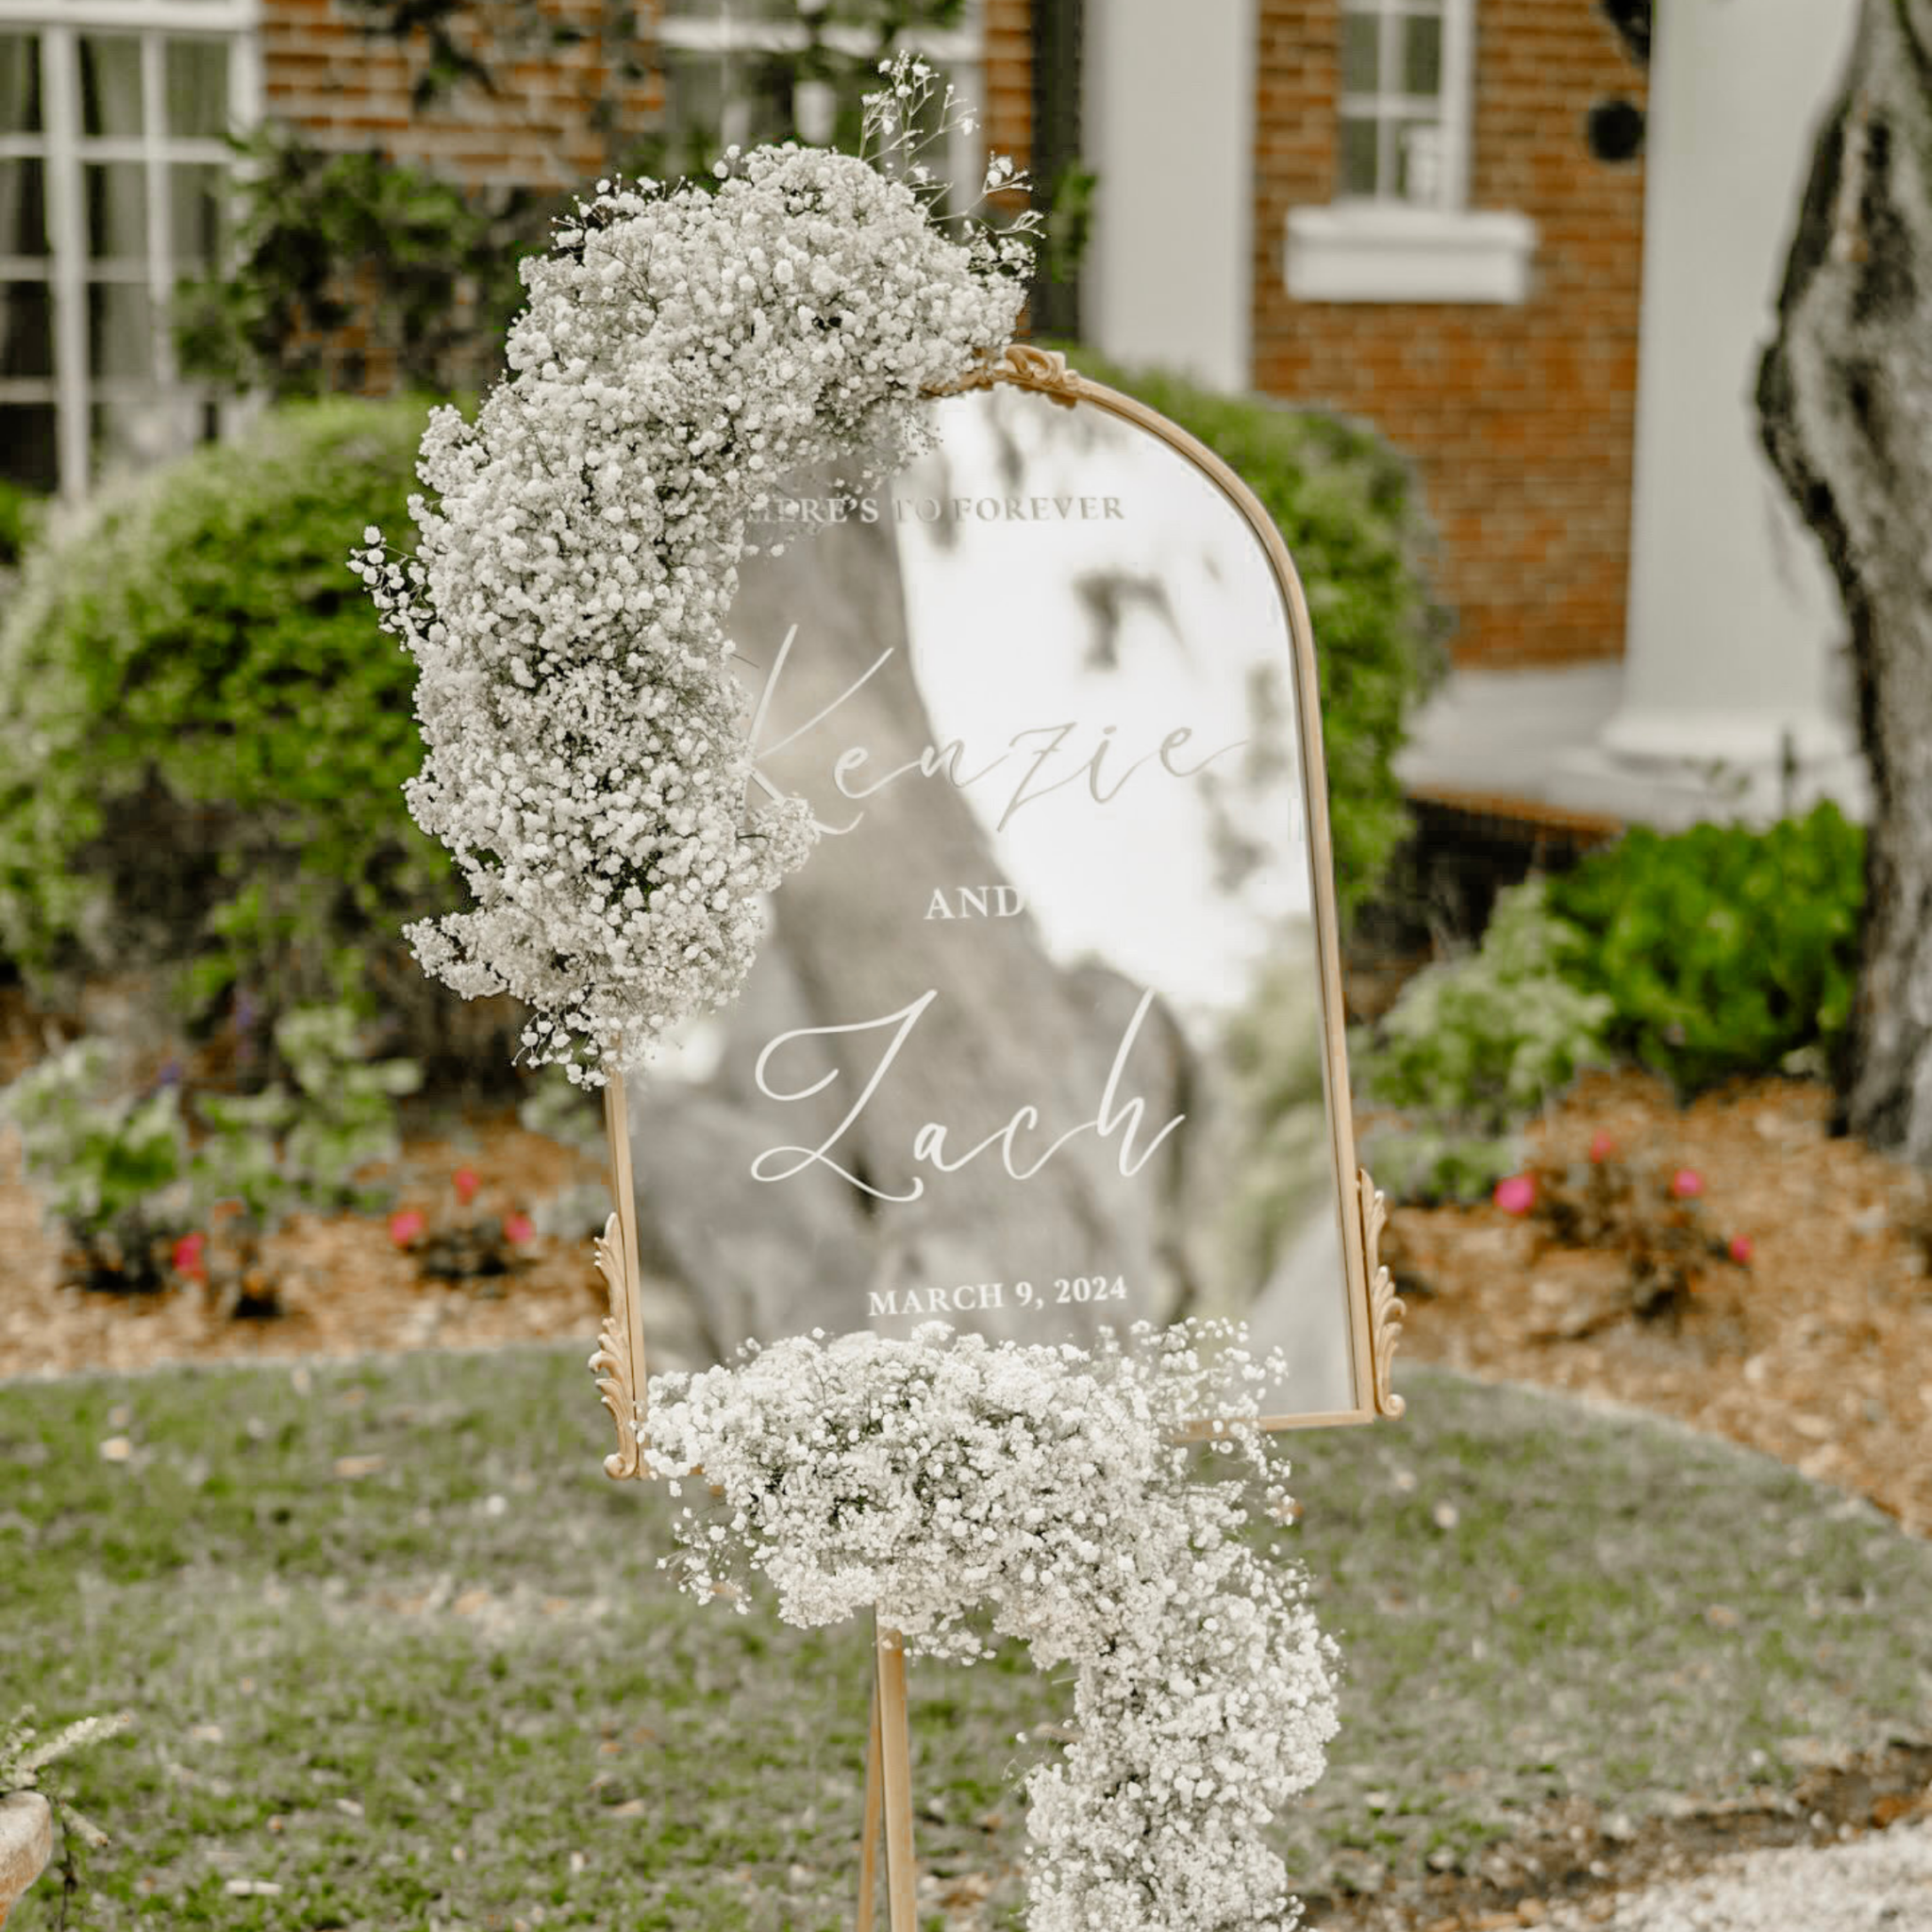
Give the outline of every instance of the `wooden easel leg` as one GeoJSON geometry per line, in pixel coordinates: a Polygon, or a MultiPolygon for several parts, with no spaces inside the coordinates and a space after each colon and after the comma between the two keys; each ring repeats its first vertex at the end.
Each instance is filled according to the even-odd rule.
{"type": "Polygon", "coordinates": [[[890,1932],[916,1932],[916,1873],[913,1849],[910,1750],[905,1653],[897,1634],[881,1628],[876,1634],[877,1740],[886,1856],[890,1932]]]}
{"type": "Polygon", "coordinates": [[[870,1728],[866,1760],[860,1857],[858,1903],[854,1932],[873,1932],[877,1881],[877,1856],[880,1843],[883,1802],[881,1757],[880,1695],[878,1672],[875,1664],[872,1687],[870,1728]]]}

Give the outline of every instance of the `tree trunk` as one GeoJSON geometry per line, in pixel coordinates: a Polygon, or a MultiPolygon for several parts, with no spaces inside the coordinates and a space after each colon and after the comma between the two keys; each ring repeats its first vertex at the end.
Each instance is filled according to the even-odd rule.
{"type": "Polygon", "coordinates": [[[1852,1019],[1836,1068],[1840,1129],[1932,1167],[1932,0],[1863,0],[1848,73],[1819,140],[1780,297],[1778,330],[1758,372],[1757,403],[1765,446],[1807,521],[1819,535],[1846,605],[1862,741],[1874,784],[1859,980],[1852,1019]]]}

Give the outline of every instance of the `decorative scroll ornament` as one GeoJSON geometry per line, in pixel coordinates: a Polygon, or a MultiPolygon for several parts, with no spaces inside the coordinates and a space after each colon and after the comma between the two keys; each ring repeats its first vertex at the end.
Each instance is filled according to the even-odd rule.
{"type": "Polygon", "coordinates": [[[948,395],[992,388],[1003,383],[1041,392],[1067,408],[1075,405],[1085,389],[1083,378],[1067,364],[1064,355],[1016,342],[1008,344],[999,356],[983,358],[978,364],[953,381],[925,392],[930,395],[948,395]]]}
{"type": "Polygon", "coordinates": [[[1380,1414],[1398,1419],[1406,1410],[1406,1400],[1392,1391],[1392,1360],[1407,1312],[1405,1303],[1395,1294],[1391,1269],[1379,1260],[1379,1240],[1390,1215],[1386,1196],[1376,1188],[1366,1169],[1357,1170],[1357,1197],[1361,1222],[1365,1265],[1371,1280],[1371,1325],[1376,1409],[1380,1414]]]}
{"type": "Polygon", "coordinates": [[[630,1341],[639,1288],[626,1262],[619,1215],[612,1212],[594,1246],[596,1265],[609,1289],[610,1310],[600,1330],[599,1346],[588,1362],[601,1398],[616,1424],[619,1448],[603,1460],[607,1474],[616,1480],[641,1476],[639,1392],[643,1363],[634,1359],[630,1341]]]}

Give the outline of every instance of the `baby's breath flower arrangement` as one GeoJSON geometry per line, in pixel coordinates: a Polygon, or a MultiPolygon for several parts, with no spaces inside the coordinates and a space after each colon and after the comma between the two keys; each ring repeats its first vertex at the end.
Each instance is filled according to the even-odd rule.
{"type": "MultiPolygon", "coordinates": [[[[942,225],[919,131],[952,109],[921,62],[901,59],[867,107],[869,159],[785,145],[725,155],[715,186],[603,183],[524,275],[530,301],[508,337],[509,372],[469,424],[443,408],[424,437],[415,556],[394,558],[373,527],[353,559],[388,629],[415,657],[425,767],[407,790],[414,818],[454,853],[475,905],[408,931],[423,968],[465,995],[508,991],[531,1008],[525,1052],[597,1087],[643,1061],[662,1032],[737,995],[763,929],[763,899],[810,851],[809,811],[759,780],[725,625],[751,525],[790,473],[834,466],[833,488],[856,494],[931,446],[925,397],[1006,346],[1022,303],[1033,225],[942,225]]],[[[1318,1779],[1335,1725],[1335,1654],[1306,1604],[1302,1573],[1255,1547],[1248,1496],[1285,1515],[1257,1405],[1280,1364],[1254,1362],[1225,1325],[1208,1324],[1100,1348],[996,1346],[929,1326],[910,1340],[794,1338],[721,1368],[651,1382],[649,1467],[721,1493],[723,1520],[686,1510],[679,1530],[683,1584],[707,1597],[763,1574],[788,1622],[820,1625],[869,1607],[918,1654],[973,1661],[991,1637],[1025,1638],[1038,1663],[1077,1667],[1078,1740],[1030,1776],[1031,1932],[1285,1932],[1300,1915],[1262,1829],[1282,1803],[1318,1779]],[[1225,1417],[1205,1450],[1175,1439],[1198,1416],[1225,1417]]],[[[996,160],[988,192],[1024,185],[996,160]]]]}
{"type": "MultiPolygon", "coordinates": [[[[50,1765],[95,1742],[126,1729],[134,1722],[130,1712],[91,1716],[73,1722],[49,1738],[42,1736],[29,1721],[34,1714],[30,1707],[22,1709],[10,1723],[0,1726],[0,1796],[21,1791],[43,1790],[43,1774],[50,1765]]],[[[43,1790],[68,1828],[96,1849],[108,1843],[108,1835],[76,1809],[59,1788],[43,1790]]]]}
{"type": "MultiPolygon", "coordinates": [[[[924,64],[902,58],[867,105],[868,159],[791,144],[726,153],[710,186],[605,181],[522,273],[530,299],[507,337],[508,374],[468,424],[450,407],[431,416],[418,471],[438,500],[410,499],[419,540],[413,558],[393,558],[374,526],[352,559],[388,628],[415,658],[425,766],[406,791],[414,819],[453,852],[475,907],[408,929],[423,969],[466,996],[508,991],[533,1009],[523,1041],[532,1063],[560,1062],[580,1085],[641,1063],[667,1026],[727,1003],[741,987],[764,926],[763,896],[808,856],[812,824],[801,800],[748,794],[756,773],[725,624],[751,521],[788,471],[831,462],[848,490],[900,468],[932,441],[923,397],[1007,343],[1022,303],[1031,225],[941,224],[941,188],[917,158],[921,119],[952,110],[924,64]]],[[[1015,186],[1009,167],[994,164],[988,190],[1015,186]]]]}
{"type": "Polygon", "coordinates": [[[1275,1809],[1319,1778],[1337,1725],[1334,1645],[1317,1630],[1300,1569],[1251,1542],[1249,1499],[1257,1489],[1277,1522],[1289,1512],[1266,1435],[1252,1425],[1274,1364],[1254,1362],[1228,1324],[1189,1324],[1099,1350],[990,1343],[934,1324],[906,1341],[866,1335],[798,1338],[747,1353],[738,1364],[653,1379],[651,1467],[675,1483],[698,1470],[714,1504],[683,1509],[675,1565],[691,1593],[747,1601],[744,1583],[760,1574],[775,1587],[780,1616],[798,1625],[829,1624],[870,1606],[914,1653],[967,1662],[987,1655],[985,1632],[1027,1641],[1037,1665],[1075,1665],[1077,1738],[1061,1759],[1029,1774],[1029,1932],[1277,1932],[1299,1922],[1283,1864],[1261,1835],[1275,1809]],[[1176,1441],[1191,1417],[1229,1417],[1204,1451],[1176,1441]],[[1229,1475],[1205,1481],[1193,1464],[1202,1454],[1232,1466],[1229,1475]]]}

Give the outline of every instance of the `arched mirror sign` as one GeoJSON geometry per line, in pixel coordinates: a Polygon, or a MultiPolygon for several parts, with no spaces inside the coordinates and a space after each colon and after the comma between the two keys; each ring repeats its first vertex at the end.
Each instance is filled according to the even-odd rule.
{"type": "Polygon", "coordinates": [[[808,798],[824,832],[814,857],[774,895],[772,929],[743,998],[632,1087],[629,1137],[646,1271],[673,1271],[691,1289],[715,1348],[818,1329],[908,1335],[925,1321],[1026,1341],[1091,1341],[1102,1326],[1233,1316],[1291,1364],[1266,1407],[1277,1426],[1398,1413],[1387,1378],[1398,1311],[1373,1257],[1379,1208],[1356,1165],[1343,1053],[1337,941],[1312,643],[1293,565],[1264,511],[1226,468],[1172,424],[1043,356],[1018,351],[972,388],[935,403],[938,449],[859,500],[793,478],[743,572],[730,626],[755,709],[760,782],[808,798]]]}

